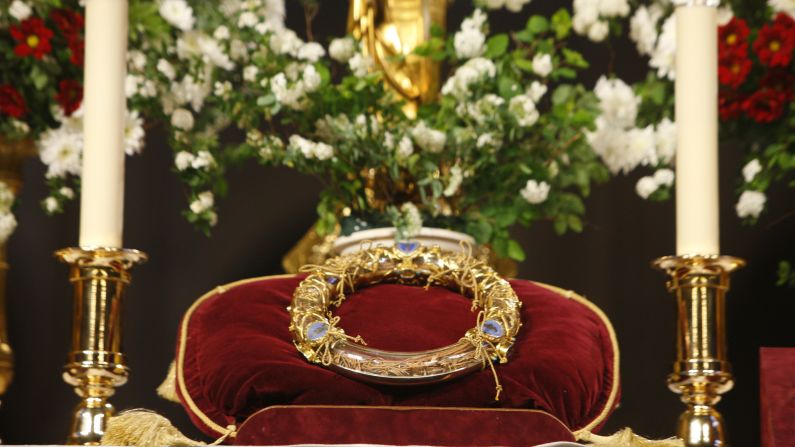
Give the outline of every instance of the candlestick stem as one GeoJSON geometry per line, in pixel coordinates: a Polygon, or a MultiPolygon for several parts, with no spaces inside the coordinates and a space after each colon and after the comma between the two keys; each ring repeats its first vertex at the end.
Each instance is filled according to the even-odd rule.
{"type": "Polygon", "coordinates": [[[64,380],[74,387],[81,400],[74,411],[68,443],[82,445],[99,445],[108,419],[113,415],[114,407],[107,401],[114,393],[116,388],[126,383],[129,372],[121,347],[122,334],[121,327],[121,311],[123,292],[130,282],[129,270],[133,265],[146,261],[146,255],[136,250],[109,248],[67,248],[56,252],[56,257],[70,265],[70,280],[74,287],[74,299],[72,345],[64,371],[64,380]]]}
{"type": "Polygon", "coordinates": [[[733,388],[733,378],[727,356],[726,340],[725,295],[729,287],[729,273],[745,265],[743,260],[727,256],[671,256],[657,259],[652,265],[670,275],[667,287],[677,300],[677,357],[667,381],[670,389],[681,395],[681,399],[688,407],[680,416],[677,427],[677,435],[683,439],[686,447],[726,447],[726,427],[719,412],[714,408],[723,394],[733,388]]]}

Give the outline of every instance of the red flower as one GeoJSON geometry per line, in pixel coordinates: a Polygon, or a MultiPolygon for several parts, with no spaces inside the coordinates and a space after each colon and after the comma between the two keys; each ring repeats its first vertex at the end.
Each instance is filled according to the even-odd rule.
{"type": "Polygon", "coordinates": [[[85,43],[83,39],[78,36],[73,37],[68,40],[68,46],[70,50],[70,62],[77,66],[82,67],[84,60],[84,49],[85,43]]]}
{"type": "Polygon", "coordinates": [[[721,90],[719,96],[719,111],[720,119],[725,121],[735,119],[741,115],[744,98],[735,92],[731,91],[721,90]]]}
{"type": "Polygon", "coordinates": [[[782,93],[787,101],[793,100],[793,88],[795,85],[795,75],[792,74],[784,70],[772,70],[761,80],[761,87],[780,92],[782,93]]]}
{"type": "Polygon", "coordinates": [[[80,13],[66,9],[55,9],[50,13],[50,17],[63,35],[70,39],[78,37],[81,35],[84,27],[84,21],[83,17],[80,13]]]}
{"type": "Polygon", "coordinates": [[[739,87],[746,79],[752,67],[752,62],[747,56],[734,53],[732,57],[721,58],[719,62],[718,72],[719,76],[719,81],[722,85],[726,85],[735,88],[739,87]]]}
{"type": "Polygon", "coordinates": [[[51,51],[50,39],[53,37],[53,31],[47,28],[41,18],[33,17],[22,22],[18,25],[12,26],[9,29],[11,35],[18,43],[14,49],[15,54],[20,57],[32,56],[37,59],[40,59],[51,51]]]}
{"type": "Polygon", "coordinates": [[[784,67],[788,66],[792,59],[793,49],[795,49],[795,21],[786,14],[779,13],[773,23],[764,25],[760,30],[757,38],[753,45],[754,50],[762,63],[772,67],[784,67]]]}
{"type": "Polygon", "coordinates": [[[10,85],[6,84],[7,85],[0,85],[0,114],[5,114],[15,118],[22,118],[26,113],[26,107],[24,99],[20,93],[20,92],[10,85]]]}
{"type": "Polygon", "coordinates": [[[719,59],[730,58],[736,56],[746,56],[747,52],[747,38],[750,31],[745,20],[735,17],[733,17],[726,25],[720,26],[718,31],[719,35],[718,39],[719,43],[719,59]]]}
{"type": "Polygon", "coordinates": [[[749,96],[742,104],[742,108],[748,117],[759,123],[769,123],[779,118],[788,102],[784,93],[779,91],[764,88],[749,96]]]}
{"type": "Polygon", "coordinates": [[[59,91],[55,97],[56,101],[60,104],[66,116],[70,116],[73,112],[79,108],[82,101],[83,93],[82,85],[77,80],[61,80],[59,83],[59,91]]]}

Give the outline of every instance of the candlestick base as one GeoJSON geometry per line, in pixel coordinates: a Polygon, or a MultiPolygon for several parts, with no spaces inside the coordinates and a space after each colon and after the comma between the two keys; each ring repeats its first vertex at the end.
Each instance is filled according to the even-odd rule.
{"type": "Polygon", "coordinates": [[[720,413],[714,408],[723,394],[733,388],[733,377],[726,353],[725,295],[729,287],[729,274],[745,264],[743,260],[728,256],[696,256],[672,256],[660,258],[654,261],[653,266],[668,273],[670,279],[667,283],[667,288],[677,299],[678,318],[677,323],[677,357],[667,381],[670,389],[681,395],[681,399],[688,407],[680,416],[677,427],[677,435],[683,439],[686,447],[726,447],[726,428],[720,413]]]}
{"type": "Polygon", "coordinates": [[[133,265],[144,262],[147,258],[145,254],[136,250],[109,248],[66,248],[54,253],[58,259],[70,265],[70,280],[74,287],[74,303],[72,341],[72,350],[69,354],[63,377],[66,382],[74,387],[81,401],[74,411],[68,443],[82,445],[99,445],[104,432],[107,421],[114,411],[108,400],[115,392],[115,388],[126,383],[129,372],[125,358],[121,351],[121,308],[124,289],[130,282],[129,270],[133,265]]]}

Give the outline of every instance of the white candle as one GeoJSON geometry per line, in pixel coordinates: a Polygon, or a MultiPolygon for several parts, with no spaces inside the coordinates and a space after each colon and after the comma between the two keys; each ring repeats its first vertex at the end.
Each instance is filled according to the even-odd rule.
{"type": "Polygon", "coordinates": [[[717,24],[715,6],[684,5],[676,8],[677,43],[676,60],[675,110],[677,127],[676,179],[676,205],[677,255],[698,254],[702,255],[719,254],[718,141],[717,24]]]}
{"type": "Polygon", "coordinates": [[[82,172],[80,247],[122,247],[124,178],[124,157],[123,142],[125,105],[124,83],[126,72],[126,60],[128,17],[128,0],[86,0],[86,28],[84,90],[84,146],[82,172]]]}

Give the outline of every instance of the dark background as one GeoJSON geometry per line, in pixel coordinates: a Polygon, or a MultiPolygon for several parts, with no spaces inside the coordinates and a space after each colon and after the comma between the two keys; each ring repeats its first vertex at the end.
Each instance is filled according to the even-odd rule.
{"type": "MultiPolygon", "coordinates": [[[[249,166],[231,173],[230,196],[221,202],[221,220],[210,239],[195,231],[179,214],[186,204],[182,189],[171,169],[172,155],[162,131],[156,128],[148,133],[145,153],[129,159],[127,173],[125,246],[146,251],[152,260],[133,271],[133,286],[126,295],[125,348],[132,370],[130,380],[112,400],[118,409],[144,407],[168,416],[184,433],[201,438],[178,405],[162,400],[154,394],[172,361],[178,321],[192,302],[210,288],[239,279],[281,272],[280,259],[313,223],[319,183],[289,170],[249,166]]],[[[676,418],[683,407],[664,384],[674,358],[674,300],[664,291],[665,276],[649,267],[651,259],[674,253],[674,203],[651,203],[641,200],[633,190],[640,171],[595,188],[588,202],[586,231],[557,237],[548,223],[515,231],[529,257],[520,267],[520,276],[576,290],[600,306],[611,318],[620,342],[623,399],[604,431],[611,432],[626,425],[649,437],[671,436],[676,418]]],[[[43,182],[44,168],[37,159],[25,165],[25,186],[18,211],[19,228],[9,243],[10,276],[8,309],[10,340],[16,354],[16,377],[0,408],[0,434],[5,442],[15,444],[61,443],[66,436],[71,409],[78,399],[60,377],[69,346],[72,289],[67,279],[67,268],[52,257],[53,250],[77,244],[78,227],[77,203],[61,216],[48,219],[39,208],[39,201],[47,195],[43,182]]],[[[755,227],[743,226],[733,211],[738,174],[744,163],[742,147],[734,143],[721,146],[722,252],[749,260],[749,266],[735,274],[728,301],[729,355],[735,370],[736,386],[720,404],[735,446],[759,445],[758,352],[760,346],[795,346],[793,290],[774,286],[776,265],[781,258],[795,258],[795,218],[786,218],[793,207],[792,193],[782,188],[770,192],[769,208],[755,227]]],[[[344,33],[347,3],[326,0],[315,24],[320,41],[344,33]]],[[[628,41],[615,44],[617,74],[629,82],[641,79],[646,66],[628,41]]],[[[559,2],[535,2],[518,15],[498,13],[493,25],[500,29],[517,29],[531,13],[553,11],[559,2]]],[[[606,48],[583,40],[577,43],[594,65],[588,80],[591,84],[610,58],[606,48]]],[[[470,4],[461,0],[450,9],[449,29],[456,28],[470,4]]],[[[295,0],[288,0],[290,27],[301,30],[303,21],[295,0]]]]}

